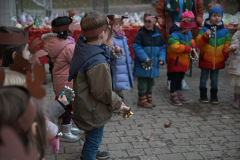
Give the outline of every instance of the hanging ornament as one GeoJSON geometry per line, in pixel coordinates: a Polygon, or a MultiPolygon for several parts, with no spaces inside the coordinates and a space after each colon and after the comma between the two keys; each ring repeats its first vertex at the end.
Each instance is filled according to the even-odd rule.
{"type": "Polygon", "coordinates": [[[146,63],[142,62],[142,67],[146,70],[150,70],[152,68],[153,64],[153,63],[150,59],[150,65],[148,66],[147,67],[146,63]]]}

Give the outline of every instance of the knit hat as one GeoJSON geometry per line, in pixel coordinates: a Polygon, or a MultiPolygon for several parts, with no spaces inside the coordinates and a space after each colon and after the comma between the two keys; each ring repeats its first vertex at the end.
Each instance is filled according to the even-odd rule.
{"type": "MultiPolygon", "coordinates": [[[[183,28],[192,28],[196,27],[196,22],[194,21],[192,21],[189,23],[182,21],[180,21],[180,27],[183,28]]],[[[185,18],[193,18],[194,20],[195,17],[192,11],[185,11],[187,12],[183,12],[181,15],[181,20],[185,18]]]]}
{"type": "Polygon", "coordinates": [[[223,13],[222,9],[218,7],[216,7],[212,8],[209,12],[209,19],[211,17],[213,13],[217,13],[221,14],[222,18],[223,17],[223,13]]]}

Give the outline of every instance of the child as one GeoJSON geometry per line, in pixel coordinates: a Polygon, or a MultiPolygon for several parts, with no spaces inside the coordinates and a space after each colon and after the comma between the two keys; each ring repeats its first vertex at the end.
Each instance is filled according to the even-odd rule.
{"type": "Polygon", "coordinates": [[[0,58],[2,61],[2,67],[7,67],[11,64],[13,64],[13,60],[17,53],[18,54],[22,54],[25,59],[29,59],[30,53],[28,50],[28,31],[31,26],[28,27],[23,30],[16,27],[7,27],[1,26],[0,29],[0,58]]]}
{"type": "MultiPolygon", "coordinates": [[[[7,126],[11,127],[21,140],[25,149],[28,151],[33,148],[37,148],[39,154],[35,155],[35,159],[39,159],[39,160],[43,158],[46,145],[46,141],[44,117],[41,108],[35,106],[29,105],[30,100],[29,95],[30,97],[28,90],[23,87],[17,87],[12,86],[10,87],[4,87],[0,88],[0,101],[1,105],[0,110],[0,118],[1,122],[0,127],[7,126]],[[25,123],[21,123],[24,119],[25,123]],[[33,116],[29,116],[30,113],[33,116]],[[29,122],[30,123],[26,123],[26,121],[29,122]]],[[[19,157],[15,153],[10,157],[3,157],[7,159],[12,159],[15,155],[14,159],[19,157]]],[[[2,156],[1,154],[1,158],[3,158],[2,156]]]]}
{"type": "Polygon", "coordinates": [[[93,11],[94,12],[89,12],[84,15],[80,23],[82,31],[84,37],[80,36],[77,41],[70,67],[69,76],[69,81],[73,80],[73,88],[75,92],[75,99],[73,103],[73,119],[78,127],[86,132],[86,139],[82,151],[82,160],[94,160],[97,158],[105,159],[109,157],[109,153],[98,149],[101,142],[103,134],[104,125],[111,119],[113,108],[119,108],[119,110],[129,110],[118,95],[112,91],[112,80],[110,68],[109,49],[112,45],[112,34],[109,29],[107,18],[104,14],[93,11]]]}
{"type": "MultiPolygon", "coordinates": [[[[74,39],[69,36],[68,36],[70,32],[69,30],[69,26],[72,22],[72,18],[66,16],[64,17],[59,17],[53,20],[51,24],[52,26],[52,33],[49,33],[42,35],[42,39],[44,42],[44,49],[48,54],[52,61],[54,65],[52,72],[53,76],[53,84],[54,90],[56,97],[56,99],[60,96],[62,91],[66,85],[72,88],[73,83],[67,81],[68,74],[70,65],[70,62],[72,58],[75,45],[74,39]]],[[[62,118],[61,131],[63,135],[60,139],[61,141],[70,142],[75,142],[79,140],[78,136],[71,133],[76,133],[74,134],[80,133],[80,129],[72,127],[71,121],[72,117],[72,115],[71,110],[72,112],[71,102],[67,107],[66,112],[60,117],[62,118]]]]}
{"type": "MultiPolygon", "coordinates": [[[[190,57],[189,53],[190,53],[192,48],[195,48],[195,43],[192,36],[191,31],[191,29],[195,27],[197,23],[193,22],[188,23],[183,21],[180,21],[180,23],[176,22],[171,26],[170,31],[170,37],[168,41],[168,64],[167,66],[171,81],[170,91],[171,95],[170,100],[172,104],[177,105],[182,105],[182,103],[188,103],[188,102],[183,95],[182,92],[181,82],[184,77],[186,71],[187,72],[190,68],[190,57]]],[[[191,12],[193,11],[186,11],[188,12],[183,12],[181,16],[181,19],[188,18],[195,18],[193,13],[191,12]]]]}
{"type": "Polygon", "coordinates": [[[239,69],[240,59],[240,49],[239,51],[240,43],[240,30],[238,30],[233,36],[231,42],[231,46],[229,47],[229,51],[233,53],[231,57],[229,66],[228,71],[231,76],[231,83],[234,87],[234,97],[233,108],[237,109],[239,108],[240,100],[240,73],[239,69]]]}
{"type": "Polygon", "coordinates": [[[135,54],[134,65],[133,75],[138,78],[138,106],[145,108],[150,108],[154,106],[156,106],[155,105],[152,99],[152,88],[154,85],[154,78],[159,76],[159,66],[157,65],[163,65],[165,62],[165,57],[166,53],[165,48],[165,44],[161,31],[156,27],[157,17],[157,13],[154,11],[146,11],[143,18],[144,22],[144,26],[140,28],[139,32],[135,37],[133,44],[133,50],[135,54]]]}
{"type": "MultiPolygon", "coordinates": [[[[197,24],[196,27],[191,30],[194,39],[194,41],[197,36],[199,31],[199,27],[202,27],[203,19],[203,12],[204,6],[203,8],[202,0],[159,0],[156,6],[155,10],[158,12],[160,25],[162,27],[162,31],[164,38],[167,42],[169,38],[169,30],[172,23],[180,21],[182,12],[187,11],[191,11],[194,13],[195,17],[196,18],[192,21],[196,21],[197,24]]],[[[189,90],[189,86],[186,83],[184,79],[182,81],[182,89],[185,90],[189,90]]],[[[170,92],[170,87],[171,81],[169,78],[168,72],[167,74],[168,78],[167,84],[167,88],[170,92]]],[[[188,22],[188,24],[192,20],[182,19],[182,21],[188,22]]]]}
{"type": "MultiPolygon", "coordinates": [[[[61,96],[63,97],[59,96],[57,102],[56,100],[52,106],[45,107],[47,108],[48,118],[45,114],[46,130],[46,137],[48,141],[48,146],[51,146],[51,149],[52,153],[56,155],[58,153],[59,147],[59,140],[57,135],[58,133],[58,127],[53,123],[49,120],[49,118],[53,119],[57,118],[62,115],[65,111],[66,110],[66,106],[68,103],[68,101],[65,95],[61,96]]],[[[3,86],[26,86],[26,77],[24,74],[5,68],[4,70],[5,74],[3,84],[3,86]]],[[[15,61],[18,61],[20,57],[17,55],[15,59],[14,57],[14,63],[20,64],[15,61]]],[[[37,103],[38,104],[42,104],[42,103],[39,99],[37,103]]],[[[42,108],[44,106],[42,105],[38,107],[42,108]]],[[[20,68],[22,66],[20,66],[16,68],[20,68]]],[[[12,67],[11,65],[10,68],[12,67]]],[[[40,72],[39,70],[38,73],[40,72]]]]}
{"type": "MultiPolygon", "coordinates": [[[[37,155],[38,159],[42,159],[44,155],[46,144],[46,131],[45,122],[41,107],[37,107],[37,103],[36,99],[42,98],[45,94],[44,90],[41,86],[43,78],[41,76],[42,71],[45,73],[43,69],[40,72],[39,69],[37,75],[35,68],[34,77],[30,72],[27,77],[27,81],[26,85],[28,88],[24,88],[21,84],[24,80],[23,76],[19,76],[19,78],[17,74],[11,78],[11,82],[4,82],[9,80],[8,73],[3,70],[0,71],[1,82],[0,87],[3,86],[5,87],[0,88],[0,101],[1,105],[0,110],[0,127],[5,126],[5,125],[13,128],[18,135],[21,139],[24,146],[27,150],[29,150],[36,147],[39,154],[37,155]],[[15,77],[15,81],[13,78],[15,77]]],[[[9,156],[14,156],[13,154],[9,156]]]]}
{"type": "Polygon", "coordinates": [[[113,47],[111,48],[110,55],[110,64],[112,73],[113,89],[123,100],[124,98],[124,94],[123,96],[122,90],[129,90],[134,87],[134,85],[132,73],[132,60],[130,54],[129,47],[127,43],[127,39],[123,30],[123,18],[125,17],[118,15],[109,15],[110,23],[113,27],[113,47]]]}
{"type": "Polygon", "coordinates": [[[218,89],[218,77],[219,69],[221,69],[225,68],[225,63],[229,55],[229,52],[227,48],[229,47],[230,43],[230,36],[228,30],[224,28],[224,25],[222,21],[223,13],[222,9],[218,7],[213,7],[209,12],[209,18],[205,19],[204,26],[200,31],[197,38],[197,42],[201,45],[199,60],[199,68],[201,68],[200,85],[199,87],[200,91],[200,102],[204,103],[208,103],[209,101],[208,102],[206,83],[207,82],[209,73],[210,73],[211,85],[211,98],[210,100],[212,104],[218,104],[218,99],[217,95],[218,89]]]}

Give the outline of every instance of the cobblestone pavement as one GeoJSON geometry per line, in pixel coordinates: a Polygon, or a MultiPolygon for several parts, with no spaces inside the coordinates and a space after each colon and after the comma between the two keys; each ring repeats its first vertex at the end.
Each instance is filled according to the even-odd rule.
{"type": "MultiPolygon", "coordinates": [[[[113,116],[110,122],[105,127],[103,140],[100,147],[110,152],[110,160],[200,160],[204,159],[219,160],[240,160],[240,110],[233,109],[231,106],[233,99],[233,87],[229,85],[229,75],[226,69],[219,71],[219,90],[218,95],[220,103],[218,105],[202,104],[199,101],[199,90],[198,88],[200,76],[200,69],[193,67],[193,73],[192,77],[184,77],[191,90],[183,92],[185,96],[191,100],[190,103],[182,106],[174,106],[169,103],[169,92],[166,88],[166,67],[160,68],[160,77],[155,79],[155,85],[153,91],[153,98],[157,106],[152,109],[146,109],[137,107],[137,79],[135,79],[135,88],[131,91],[125,91],[125,103],[131,107],[134,114],[130,119],[124,119],[118,115],[113,116]],[[163,124],[171,122],[171,126],[166,129],[163,124]]],[[[47,160],[71,160],[80,159],[81,151],[83,144],[83,140],[76,143],[61,143],[58,156],[46,155],[47,160]]],[[[54,95],[50,79],[50,75],[48,72],[47,77],[47,83],[46,87],[49,99],[53,99],[54,95]]],[[[208,89],[208,96],[211,94],[208,89]]],[[[208,85],[210,83],[208,79],[208,85]]]]}

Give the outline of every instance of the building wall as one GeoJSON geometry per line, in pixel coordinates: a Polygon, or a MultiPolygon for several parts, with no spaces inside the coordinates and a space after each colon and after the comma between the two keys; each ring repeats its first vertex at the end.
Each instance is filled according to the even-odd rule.
{"type": "Polygon", "coordinates": [[[12,20],[11,22],[11,17],[14,16],[16,16],[16,4],[15,0],[0,0],[0,26],[13,26],[14,24],[12,20]]]}

